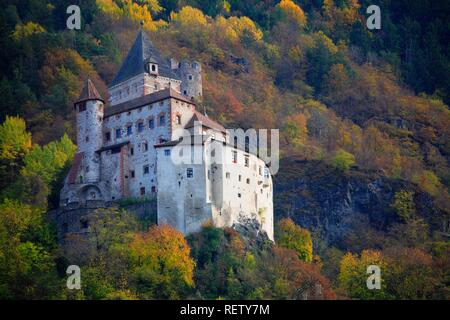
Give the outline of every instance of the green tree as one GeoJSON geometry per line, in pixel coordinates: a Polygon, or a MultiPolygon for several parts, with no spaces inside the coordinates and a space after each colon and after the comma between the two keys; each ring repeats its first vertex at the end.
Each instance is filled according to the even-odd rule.
{"type": "Polygon", "coordinates": [[[0,127],[0,190],[3,190],[13,182],[17,176],[21,166],[23,165],[23,160],[32,147],[31,134],[26,131],[25,121],[20,118],[7,116],[5,121],[0,127]]]}
{"type": "Polygon", "coordinates": [[[335,154],[331,160],[331,165],[335,168],[342,171],[346,171],[350,169],[351,166],[355,164],[355,157],[350,153],[342,149],[339,149],[335,154]]]}
{"type": "Polygon", "coordinates": [[[311,236],[308,230],[304,229],[297,225],[290,219],[284,218],[278,222],[275,233],[276,239],[275,239],[278,246],[281,247],[294,250],[302,261],[308,262],[312,262],[312,241],[311,236]]]}

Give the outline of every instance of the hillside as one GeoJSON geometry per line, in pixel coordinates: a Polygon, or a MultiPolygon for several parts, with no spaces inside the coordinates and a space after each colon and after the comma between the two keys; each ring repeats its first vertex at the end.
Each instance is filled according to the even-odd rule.
{"type": "MultiPolygon", "coordinates": [[[[128,285],[109,288],[94,263],[89,265],[91,286],[83,298],[156,298],[139,286],[146,281],[156,281],[166,289],[162,298],[302,298],[291,284],[302,286],[284,274],[277,274],[278,279],[271,278],[269,271],[283,265],[326,288],[322,296],[309,293],[312,298],[349,298],[449,298],[450,200],[449,190],[450,122],[450,54],[448,26],[449,1],[376,1],[382,9],[382,29],[370,31],[365,26],[367,1],[347,0],[250,1],[156,0],[78,0],[82,17],[82,30],[66,30],[68,0],[29,1],[7,0],[0,10],[0,122],[0,189],[1,205],[0,238],[16,238],[16,244],[0,246],[0,259],[7,259],[5,253],[12,252],[31,264],[26,252],[46,252],[36,263],[42,272],[37,275],[18,270],[11,261],[0,264],[0,297],[74,297],[52,287],[44,290],[45,273],[51,273],[56,284],[64,274],[60,270],[68,261],[58,251],[51,228],[44,222],[45,211],[58,205],[58,194],[74,153],[75,130],[73,105],[87,76],[94,81],[103,98],[107,98],[107,88],[142,25],[163,55],[201,61],[203,68],[203,106],[211,118],[219,120],[227,127],[280,129],[281,160],[279,173],[274,178],[274,206],[279,232],[301,234],[302,250],[278,237],[277,246],[268,249],[263,243],[253,252],[234,231],[207,227],[201,234],[193,235],[177,255],[196,261],[197,267],[176,266],[184,277],[168,280],[155,274],[146,280],[144,265],[135,265],[134,274],[115,278],[116,284],[122,280],[128,285]],[[393,271],[387,277],[387,288],[377,293],[361,293],[347,275],[359,271],[356,282],[365,282],[364,264],[368,261],[389,265],[393,271]],[[29,295],[16,288],[22,280],[34,288],[29,295]],[[311,252],[305,259],[302,251],[311,232],[311,252]],[[15,213],[22,211],[35,219],[14,220],[15,213]],[[183,283],[183,291],[173,290],[173,284],[183,283]],[[224,272],[212,281],[212,270],[224,272]],[[9,226],[17,224],[16,235],[9,226]]],[[[171,230],[155,230],[133,239],[132,261],[150,239],[164,242],[171,238],[171,230]]],[[[102,248],[95,256],[121,275],[122,254],[108,260],[109,249],[102,248]]],[[[123,236],[140,229],[135,226],[128,229],[118,222],[117,234],[123,236]]],[[[125,249],[112,237],[104,240],[113,247],[125,249]]]]}

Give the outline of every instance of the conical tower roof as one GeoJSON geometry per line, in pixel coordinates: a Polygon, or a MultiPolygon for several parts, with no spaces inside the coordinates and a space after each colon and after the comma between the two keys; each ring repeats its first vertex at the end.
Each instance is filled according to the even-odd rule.
{"type": "Polygon", "coordinates": [[[110,85],[110,87],[118,84],[128,79],[145,72],[144,61],[151,61],[158,64],[159,75],[169,78],[180,80],[178,76],[172,71],[168,62],[162,58],[160,54],[144,31],[140,30],[133,45],[129,51],[118,72],[110,85]]]}
{"type": "Polygon", "coordinates": [[[91,80],[87,78],[84,88],[83,88],[79,97],[76,102],[77,103],[84,101],[91,100],[99,100],[103,102],[104,102],[98,91],[91,80]]]}

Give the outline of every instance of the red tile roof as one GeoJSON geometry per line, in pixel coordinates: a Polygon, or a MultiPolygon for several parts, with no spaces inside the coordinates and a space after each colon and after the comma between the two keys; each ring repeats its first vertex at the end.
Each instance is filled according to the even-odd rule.
{"type": "Polygon", "coordinates": [[[68,176],[68,182],[69,184],[73,184],[77,182],[76,181],[80,168],[83,156],[83,152],[79,153],[77,153],[75,154],[71,169],[70,170],[68,176]]]}
{"type": "Polygon", "coordinates": [[[199,122],[205,127],[217,130],[222,132],[226,132],[226,130],[222,125],[206,116],[205,116],[196,110],[194,110],[194,114],[193,116],[186,125],[185,127],[186,129],[194,127],[195,123],[195,121],[199,122]]]}
{"type": "Polygon", "coordinates": [[[91,100],[99,100],[103,102],[105,102],[104,101],[100,95],[96,88],[90,79],[87,79],[86,83],[79,97],[76,102],[77,103],[84,101],[91,100]]]}

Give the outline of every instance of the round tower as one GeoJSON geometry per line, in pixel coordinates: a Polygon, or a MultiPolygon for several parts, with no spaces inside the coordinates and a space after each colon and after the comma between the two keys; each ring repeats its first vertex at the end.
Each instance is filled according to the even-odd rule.
{"type": "Polygon", "coordinates": [[[75,103],[77,126],[77,144],[78,148],[77,153],[81,153],[81,167],[77,178],[77,182],[82,184],[98,182],[100,177],[100,160],[99,155],[96,151],[102,147],[102,125],[104,109],[104,102],[91,80],[88,79],[83,89],[79,98],[75,103]]]}

